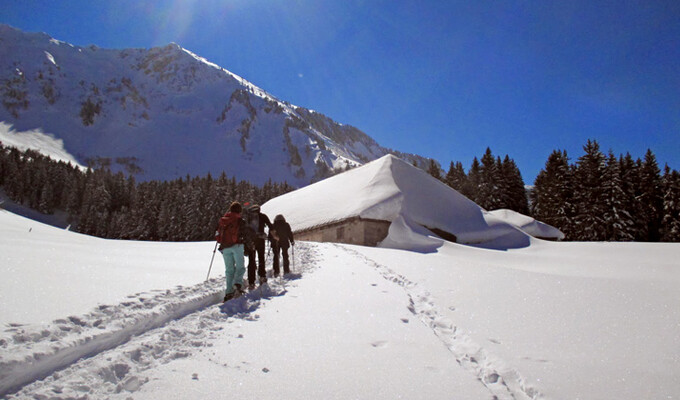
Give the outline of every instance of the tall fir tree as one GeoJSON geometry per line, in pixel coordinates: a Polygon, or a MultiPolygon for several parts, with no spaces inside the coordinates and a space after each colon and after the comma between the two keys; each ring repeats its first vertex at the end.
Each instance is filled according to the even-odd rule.
{"type": "Polygon", "coordinates": [[[594,241],[600,241],[606,239],[604,215],[606,208],[603,177],[605,168],[605,158],[596,140],[589,140],[583,148],[586,153],[578,159],[575,171],[574,203],[576,212],[574,220],[577,240],[594,241]]]}
{"type": "Polygon", "coordinates": [[[604,212],[605,233],[604,240],[613,241],[630,241],[634,240],[635,226],[633,219],[627,209],[626,196],[623,185],[621,173],[621,165],[616,157],[610,149],[606,162],[603,178],[604,212]]]}
{"type": "Polygon", "coordinates": [[[446,184],[459,192],[464,194],[468,181],[467,176],[464,170],[463,166],[461,162],[456,162],[455,164],[451,162],[447,173],[445,177],[445,182],[446,184]]]}
{"type": "Polygon", "coordinates": [[[530,214],[527,195],[524,182],[522,178],[521,173],[515,162],[507,154],[504,159],[500,164],[500,179],[501,185],[504,195],[503,207],[520,213],[526,215],[530,214]]]}
{"type": "Polygon", "coordinates": [[[437,163],[434,159],[430,159],[429,161],[428,168],[427,172],[432,176],[437,179],[441,181],[442,179],[442,174],[441,169],[437,163]]]}
{"type": "Polygon", "coordinates": [[[619,161],[619,166],[621,177],[621,187],[624,195],[622,208],[631,216],[633,226],[631,229],[635,240],[637,240],[643,230],[644,221],[642,217],[642,208],[638,198],[640,191],[640,176],[639,172],[641,161],[639,160],[636,162],[628,152],[625,156],[620,156],[619,161]]]}
{"type": "Polygon", "coordinates": [[[656,158],[651,149],[648,149],[642,162],[639,169],[640,177],[640,186],[638,199],[642,207],[641,214],[643,221],[641,235],[638,240],[655,242],[660,240],[660,235],[663,204],[663,197],[660,172],[656,158]]]}
{"type": "Polygon", "coordinates": [[[575,235],[573,223],[574,210],[573,187],[573,170],[569,163],[567,152],[555,150],[549,156],[545,166],[539,173],[534,182],[534,188],[531,194],[531,213],[536,219],[560,229],[565,235],[567,239],[572,239],[575,235]]]}
{"type": "Polygon", "coordinates": [[[661,234],[661,240],[671,242],[680,242],[680,172],[672,170],[666,165],[662,181],[664,194],[663,199],[664,208],[663,209],[663,214],[661,234]]]}
{"type": "Polygon", "coordinates": [[[468,173],[467,185],[463,194],[470,199],[479,205],[479,188],[481,180],[481,166],[479,161],[477,157],[474,157],[470,169],[468,173]]]}
{"type": "Polygon", "coordinates": [[[487,148],[485,153],[481,160],[480,177],[477,192],[477,204],[487,210],[493,210],[502,207],[502,196],[499,185],[499,166],[490,148],[487,148]]]}

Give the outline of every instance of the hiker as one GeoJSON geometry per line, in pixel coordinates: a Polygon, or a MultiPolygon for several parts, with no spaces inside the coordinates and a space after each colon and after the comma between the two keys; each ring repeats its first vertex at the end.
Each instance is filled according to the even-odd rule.
{"type": "Polygon", "coordinates": [[[282,215],[280,214],[275,217],[272,229],[270,232],[272,248],[274,252],[273,264],[274,276],[278,276],[280,272],[279,259],[279,253],[282,252],[283,258],[283,270],[284,274],[290,274],[288,249],[292,244],[294,247],[294,240],[292,231],[290,226],[282,215]]]}
{"type": "Polygon", "coordinates": [[[224,300],[225,302],[242,294],[243,277],[245,273],[244,258],[244,244],[246,241],[246,230],[245,222],[241,216],[242,210],[242,205],[238,202],[233,202],[230,206],[228,211],[224,216],[220,218],[216,238],[219,244],[219,249],[223,256],[225,264],[226,290],[224,300]]]}
{"type": "Polygon", "coordinates": [[[248,248],[246,252],[249,259],[247,270],[248,276],[249,289],[254,289],[256,278],[256,270],[259,277],[260,285],[267,282],[265,266],[265,240],[267,236],[264,231],[265,225],[271,231],[272,225],[269,219],[265,214],[261,213],[259,205],[253,205],[247,208],[247,212],[248,216],[247,221],[248,226],[254,230],[254,240],[253,246],[248,248]],[[257,255],[257,264],[256,262],[257,255]]]}

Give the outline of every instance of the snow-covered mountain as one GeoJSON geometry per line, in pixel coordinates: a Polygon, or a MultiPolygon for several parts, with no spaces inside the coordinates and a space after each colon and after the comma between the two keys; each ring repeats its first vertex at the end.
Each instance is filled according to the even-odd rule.
{"type": "Polygon", "coordinates": [[[259,87],[175,44],[157,48],[113,50],[94,46],[80,47],[56,40],[43,33],[26,33],[6,25],[0,25],[0,120],[6,128],[0,131],[0,141],[22,143],[22,137],[41,135],[63,142],[63,150],[81,163],[96,160],[100,163],[111,163],[112,168],[136,171],[139,179],[171,179],[182,176],[226,173],[258,184],[270,180],[301,186],[327,176],[329,171],[362,164],[391,153],[424,166],[423,157],[399,153],[383,147],[357,128],[339,123],[324,115],[277,99],[259,87]]]}

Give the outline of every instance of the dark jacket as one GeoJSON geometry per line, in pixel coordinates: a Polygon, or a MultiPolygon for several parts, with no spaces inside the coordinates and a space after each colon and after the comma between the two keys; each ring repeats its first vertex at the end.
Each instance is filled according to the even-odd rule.
{"type": "Polygon", "coordinates": [[[272,224],[267,216],[268,215],[262,214],[264,213],[259,213],[258,217],[259,223],[258,232],[257,230],[258,236],[258,238],[262,238],[263,239],[267,237],[264,234],[264,230],[265,226],[269,228],[271,231],[272,227],[272,224]]]}
{"type": "Polygon", "coordinates": [[[294,244],[294,239],[292,231],[290,226],[282,215],[277,215],[272,226],[278,238],[278,246],[285,248],[289,248],[290,244],[294,244]]]}

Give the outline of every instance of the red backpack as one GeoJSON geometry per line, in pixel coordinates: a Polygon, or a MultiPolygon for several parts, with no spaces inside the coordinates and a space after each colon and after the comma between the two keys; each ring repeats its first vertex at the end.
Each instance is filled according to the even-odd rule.
{"type": "Polygon", "coordinates": [[[217,241],[221,244],[221,248],[225,248],[230,247],[239,242],[239,224],[242,216],[239,214],[229,212],[220,218],[217,237],[217,241]]]}

